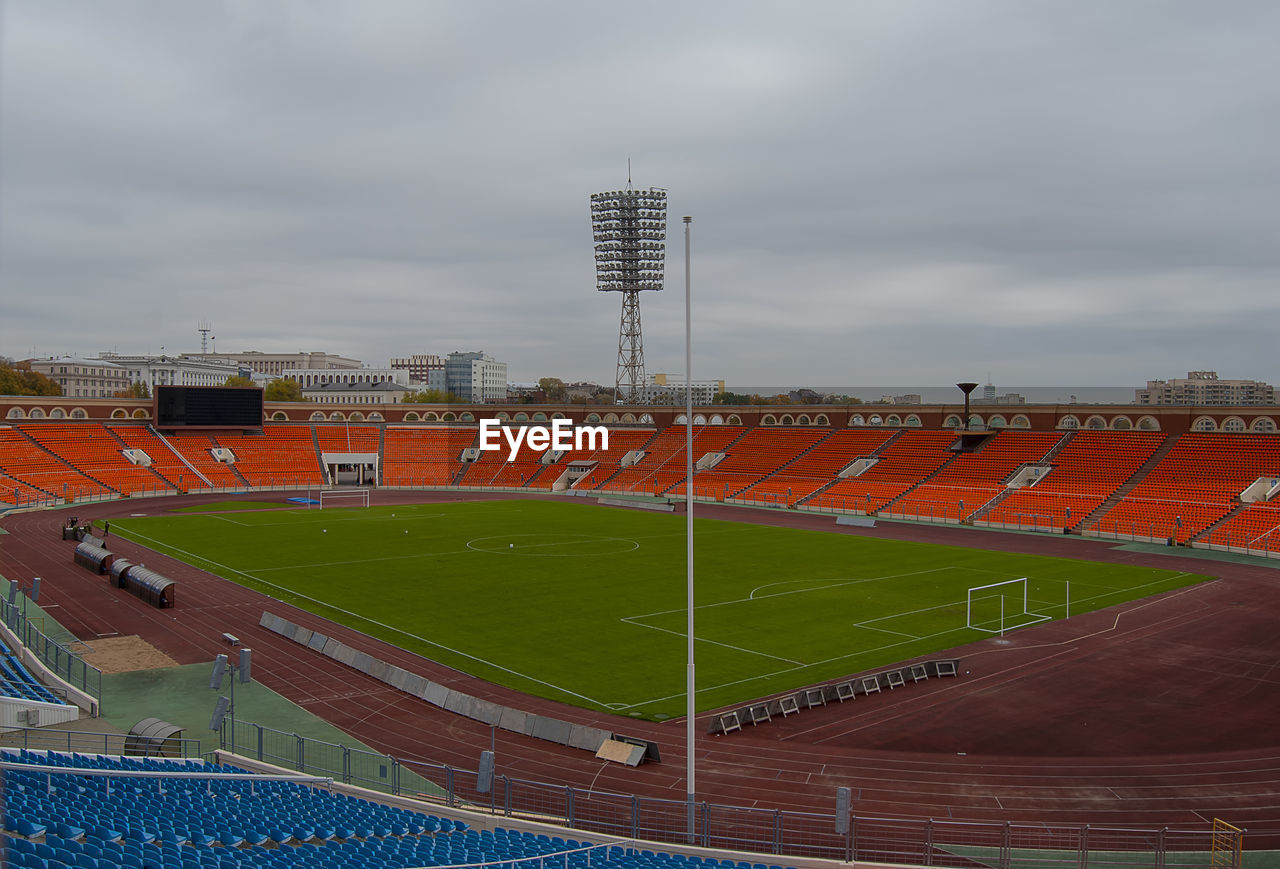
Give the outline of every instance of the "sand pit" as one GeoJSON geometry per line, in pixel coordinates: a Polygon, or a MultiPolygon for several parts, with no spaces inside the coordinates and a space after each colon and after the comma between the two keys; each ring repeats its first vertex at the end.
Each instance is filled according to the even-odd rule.
{"type": "Polygon", "coordinates": [[[178,665],[176,661],[137,635],[95,639],[87,645],[92,649],[82,654],[85,662],[105,673],[113,673],[173,667],[178,665]]]}

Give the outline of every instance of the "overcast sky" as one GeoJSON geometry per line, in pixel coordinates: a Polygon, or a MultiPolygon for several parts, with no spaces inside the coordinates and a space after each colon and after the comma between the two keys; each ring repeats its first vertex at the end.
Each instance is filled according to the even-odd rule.
{"type": "Polygon", "coordinates": [[[384,366],[389,356],[481,349],[509,363],[513,382],[548,376],[613,383],[621,297],[596,292],[588,196],[627,185],[669,190],[667,289],[641,298],[648,372],[684,371],[684,244],[680,216],[693,215],[694,376],[743,385],[928,385],[991,377],[998,385],[1136,385],[1202,368],[1280,384],[1280,2],[962,0],[859,2],[370,2],[238,0],[0,0],[0,355],[199,350],[198,325],[210,322],[217,351],[329,351],[384,366]]]}

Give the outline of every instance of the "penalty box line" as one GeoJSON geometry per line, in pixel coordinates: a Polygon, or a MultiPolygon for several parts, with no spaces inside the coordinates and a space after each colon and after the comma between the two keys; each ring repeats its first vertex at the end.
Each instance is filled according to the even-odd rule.
{"type": "MultiPolygon", "coordinates": [[[[727,682],[712,686],[698,686],[698,693],[720,690],[802,671],[862,655],[880,652],[922,640],[930,640],[948,636],[966,630],[962,627],[920,637],[916,640],[904,640],[829,658],[824,660],[778,670],[727,682]]],[[[626,706],[617,707],[620,711],[667,701],[685,696],[683,692],[636,703],[626,706]]]]}
{"type": "Polygon", "coordinates": [[[396,627],[317,599],[213,560],[170,545],[132,530],[122,536],[132,535],[188,557],[244,577],[258,583],[370,624],[384,628],[392,632],[468,659],[478,663],[580,699],[598,706],[608,708],[609,704],[569,690],[556,684],[539,679],[468,653],[422,637],[396,627]]]}
{"type": "MultiPolygon", "coordinates": [[[[905,573],[867,578],[841,580],[814,587],[784,591],[756,597],[756,593],[762,589],[785,584],[813,581],[809,580],[794,580],[783,583],[773,583],[753,589],[748,597],[698,606],[695,610],[705,609],[741,603],[749,603],[771,598],[805,593],[843,586],[953,570],[952,566],[905,573]]],[[[762,678],[827,663],[823,661],[809,664],[757,650],[696,636],[694,642],[701,642],[743,653],[793,665],[793,667],[757,678],[762,678]]],[[[906,641],[917,641],[929,638],[887,629],[872,627],[869,622],[891,619],[955,605],[943,604],[938,606],[904,613],[899,613],[855,623],[852,626],[907,638],[906,641]]],[[[638,619],[684,612],[682,608],[618,618],[620,622],[681,637],[687,638],[687,633],[644,623],[638,619]]],[[[641,703],[615,707],[625,709],[646,704],[641,703]]],[[[660,702],[668,697],[646,702],[660,702]]],[[[725,687],[736,683],[726,683],[725,687]]]]}
{"type": "MultiPolygon", "coordinates": [[[[938,639],[956,634],[963,634],[971,629],[962,626],[937,633],[915,637],[890,630],[884,632],[903,636],[907,639],[822,660],[722,683],[714,686],[700,687],[698,691],[715,691],[752,683],[806,670],[863,655],[881,652],[915,642],[938,639]]],[[[880,617],[866,622],[876,621],[940,609],[964,607],[965,601],[955,601],[917,610],[880,617]]],[[[673,694],[618,708],[620,711],[668,701],[684,695],[673,694]]],[[[1138,589],[1161,584],[1188,574],[1183,572],[1174,576],[1132,587],[1138,589]]],[[[1113,589],[1105,593],[1081,599],[1082,604],[1107,597],[1125,590],[1113,589]]],[[[925,573],[944,570],[967,569],[963,568],[944,567],[920,572],[925,573]]],[[[683,611],[671,610],[653,615],[683,611]]],[[[871,626],[870,630],[883,630],[871,626]]],[[[781,594],[797,593],[803,590],[796,592],[785,592],[781,594]]],[[[1044,621],[1053,620],[1050,615],[1044,621]]],[[[1030,626],[1034,622],[1019,627],[1030,626]]],[[[721,604],[712,604],[706,606],[715,606],[721,604]]]]}

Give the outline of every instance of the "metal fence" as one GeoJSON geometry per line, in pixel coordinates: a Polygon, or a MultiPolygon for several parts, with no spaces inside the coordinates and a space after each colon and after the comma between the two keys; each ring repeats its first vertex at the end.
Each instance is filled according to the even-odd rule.
{"type": "Polygon", "coordinates": [[[102,672],[84,661],[80,656],[61,643],[53,639],[37,628],[27,616],[25,605],[26,597],[22,594],[20,602],[11,603],[0,598],[0,619],[15,633],[22,644],[63,680],[85,692],[97,700],[100,710],[102,694],[102,672]]]}
{"type": "MultiPolygon", "coordinates": [[[[47,728],[20,728],[0,734],[0,745],[5,747],[92,754],[125,755],[138,754],[133,748],[137,738],[118,733],[103,733],[47,728]]],[[[177,748],[179,756],[186,758],[201,757],[200,740],[180,737],[169,737],[164,740],[166,748],[177,748]]]]}
{"type": "MultiPolygon", "coordinates": [[[[690,835],[688,802],[598,791],[496,775],[490,788],[481,792],[477,772],[438,764],[408,760],[313,740],[243,721],[226,720],[221,735],[221,748],[254,759],[380,791],[512,818],[545,822],[602,835],[790,857],[854,860],[967,869],[980,864],[999,869],[1084,869],[1091,867],[1151,867],[1155,869],[1212,869],[1214,830],[1141,829],[851,816],[837,833],[837,815],[697,802],[694,829],[690,835]]],[[[1237,854],[1243,833],[1236,833],[1233,843],[1237,854]]],[[[1229,865],[1239,869],[1238,855],[1229,865]]]]}
{"type": "Polygon", "coordinates": [[[197,483],[193,478],[179,475],[177,489],[160,483],[144,486],[125,492],[69,486],[64,486],[60,494],[14,492],[12,505],[0,503],[0,516],[10,510],[24,510],[115,501],[127,498],[142,498],[187,495],[219,495],[282,492],[298,492],[323,488],[322,484],[306,478],[257,478],[256,482],[220,487],[197,483]]]}

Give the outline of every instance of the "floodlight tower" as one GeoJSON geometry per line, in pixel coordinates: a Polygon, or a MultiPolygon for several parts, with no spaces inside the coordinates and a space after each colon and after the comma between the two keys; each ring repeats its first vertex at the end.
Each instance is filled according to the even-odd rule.
{"type": "Polygon", "coordinates": [[[633,191],[629,178],[626,190],[591,194],[591,206],[598,292],[622,292],[623,298],[619,335],[615,385],[615,400],[623,398],[634,401],[644,380],[644,360],[639,295],[644,290],[659,290],[663,289],[666,227],[666,191],[659,188],[633,191]]]}

